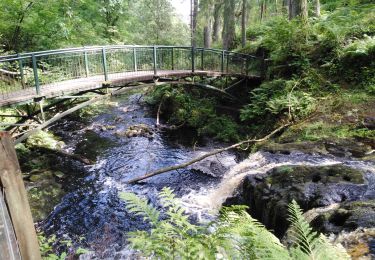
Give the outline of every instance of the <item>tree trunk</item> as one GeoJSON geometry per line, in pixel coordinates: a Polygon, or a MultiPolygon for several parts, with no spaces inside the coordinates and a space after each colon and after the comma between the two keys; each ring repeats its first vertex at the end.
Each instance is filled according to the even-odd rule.
{"type": "Polygon", "coordinates": [[[213,28],[213,32],[212,39],[214,43],[218,42],[219,40],[219,34],[221,22],[220,12],[221,10],[222,3],[216,3],[214,6],[214,13],[213,17],[214,19],[213,28]]]}
{"type": "Polygon", "coordinates": [[[211,48],[211,21],[209,21],[209,24],[204,27],[204,48],[211,48]]]}
{"type": "Polygon", "coordinates": [[[198,0],[191,0],[192,11],[191,26],[191,31],[192,36],[191,45],[194,47],[196,47],[196,29],[197,25],[198,7],[198,0]]]}
{"type": "Polygon", "coordinates": [[[308,17],[308,4],[307,0],[301,0],[301,14],[300,14],[302,19],[304,20],[302,21],[307,21],[308,17]]]}
{"type": "Polygon", "coordinates": [[[264,0],[261,1],[260,12],[260,21],[262,22],[264,18],[266,11],[266,1],[264,0]]]}
{"type": "Polygon", "coordinates": [[[302,20],[306,21],[308,17],[307,6],[307,0],[289,0],[289,20],[291,20],[296,17],[299,16],[303,19],[302,20]]]}
{"type": "Polygon", "coordinates": [[[242,3],[242,12],[241,29],[241,37],[242,47],[245,47],[246,45],[246,31],[247,13],[247,0],[243,0],[242,3]]]}
{"type": "Polygon", "coordinates": [[[226,0],[224,4],[224,15],[223,36],[223,49],[226,50],[230,49],[234,47],[235,31],[235,0],[226,0]]]}
{"type": "Polygon", "coordinates": [[[316,17],[320,17],[320,0],[315,0],[315,15],[316,17]]]}

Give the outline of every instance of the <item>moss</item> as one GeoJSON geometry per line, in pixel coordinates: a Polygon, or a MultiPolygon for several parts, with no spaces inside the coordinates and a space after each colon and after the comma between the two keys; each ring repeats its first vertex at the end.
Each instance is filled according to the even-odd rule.
{"type": "Polygon", "coordinates": [[[286,185],[302,183],[311,182],[318,182],[326,184],[331,183],[348,182],[358,184],[363,184],[364,182],[363,175],[361,171],[341,165],[337,165],[333,166],[319,166],[315,167],[305,166],[283,166],[273,169],[268,180],[269,184],[277,184],[282,186],[286,185]]]}
{"type": "Polygon", "coordinates": [[[57,204],[58,204],[65,193],[62,188],[61,185],[56,182],[55,174],[52,172],[47,170],[39,172],[34,171],[31,175],[30,182],[27,182],[28,192],[28,197],[34,221],[40,221],[46,218],[57,204]]]}

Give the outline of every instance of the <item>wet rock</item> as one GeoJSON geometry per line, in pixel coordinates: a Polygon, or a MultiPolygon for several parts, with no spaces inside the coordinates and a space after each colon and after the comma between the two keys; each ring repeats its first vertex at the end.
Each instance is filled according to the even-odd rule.
{"type": "Polygon", "coordinates": [[[358,141],[349,139],[339,139],[335,140],[328,140],[324,141],[324,144],[327,151],[331,154],[335,156],[344,157],[348,157],[352,156],[353,157],[360,158],[365,156],[372,150],[371,146],[370,146],[358,141]]]}
{"type": "Polygon", "coordinates": [[[339,242],[341,244],[346,248],[349,255],[354,259],[368,260],[375,259],[375,228],[359,228],[352,232],[342,232],[335,238],[335,242],[339,242]]]}
{"type": "Polygon", "coordinates": [[[364,118],[363,123],[363,125],[367,128],[371,130],[375,130],[375,118],[374,116],[370,117],[372,116],[367,116],[369,117],[364,118]]]}
{"type": "Polygon", "coordinates": [[[131,126],[124,132],[116,132],[117,135],[121,136],[125,136],[129,138],[134,137],[143,137],[152,138],[153,136],[153,132],[148,125],[144,124],[138,124],[136,125],[131,126]]]}
{"type": "Polygon", "coordinates": [[[342,165],[320,166],[304,166],[288,165],[274,168],[265,174],[259,175],[250,175],[246,177],[240,190],[241,195],[246,204],[250,207],[250,212],[252,216],[258,219],[269,228],[274,230],[276,235],[281,237],[285,232],[288,226],[287,217],[287,206],[294,198],[304,211],[314,208],[328,206],[332,204],[347,201],[353,201],[361,199],[365,194],[368,188],[362,172],[342,165]]]}
{"type": "Polygon", "coordinates": [[[328,154],[328,152],[325,148],[324,144],[316,142],[297,142],[293,143],[269,143],[265,145],[260,150],[265,151],[273,153],[290,154],[294,152],[301,152],[309,154],[328,154]]]}
{"type": "Polygon", "coordinates": [[[279,143],[269,143],[261,147],[260,150],[274,153],[289,154],[297,152],[301,152],[309,154],[314,154],[331,155],[341,157],[351,157],[362,158],[367,157],[374,149],[367,143],[352,139],[337,139],[335,140],[326,140],[311,142],[306,141],[306,142],[279,143]]]}
{"type": "MultiPolygon", "coordinates": [[[[366,201],[356,201],[344,202],[337,206],[318,213],[314,218],[311,223],[316,229],[324,233],[332,233],[337,234],[343,231],[352,231],[358,228],[371,228],[375,227],[375,200],[368,200],[366,201]]],[[[314,212],[315,208],[310,211],[314,212]]],[[[308,212],[310,214],[314,214],[309,212],[308,212]]]]}
{"type": "Polygon", "coordinates": [[[34,171],[30,174],[29,181],[25,182],[30,206],[34,221],[39,221],[45,219],[48,215],[53,209],[56,204],[58,204],[65,193],[62,188],[60,184],[56,182],[55,175],[62,172],[42,171],[34,171]]]}
{"type": "MultiPolygon", "coordinates": [[[[223,153],[215,156],[211,156],[188,167],[190,169],[196,171],[215,177],[222,177],[226,172],[237,164],[235,155],[234,155],[227,153],[223,153]]],[[[202,154],[204,153],[197,155],[198,156],[204,155],[202,154]]]]}

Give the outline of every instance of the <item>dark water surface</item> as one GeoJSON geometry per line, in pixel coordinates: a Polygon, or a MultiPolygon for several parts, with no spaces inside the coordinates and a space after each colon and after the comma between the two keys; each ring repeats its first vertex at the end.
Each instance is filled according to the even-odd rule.
{"type": "Polygon", "coordinates": [[[119,192],[126,191],[131,191],[146,197],[153,203],[157,205],[156,194],[165,186],[171,187],[178,197],[215,185],[219,179],[187,170],[167,173],[154,177],[141,184],[133,185],[125,184],[128,180],[154,170],[188,160],[198,153],[191,148],[180,144],[192,142],[185,135],[172,137],[155,129],[155,120],[144,105],[140,104],[140,96],[136,94],[129,97],[120,98],[111,101],[118,103],[109,107],[102,113],[94,118],[88,123],[84,123],[73,120],[66,120],[51,128],[55,133],[61,136],[67,145],[65,149],[85,156],[90,159],[97,159],[95,164],[91,166],[86,166],[83,176],[63,185],[70,192],[63,198],[61,202],[40,226],[47,234],[56,234],[58,238],[67,238],[84,247],[88,247],[95,251],[102,251],[110,249],[114,251],[120,250],[124,244],[124,236],[127,231],[148,228],[147,223],[143,222],[141,218],[126,213],[124,202],[118,198],[119,192]],[[118,133],[124,132],[130,125],[144,124],[153,129],[153,137],[136,137],[128,138],[118,133]]]}

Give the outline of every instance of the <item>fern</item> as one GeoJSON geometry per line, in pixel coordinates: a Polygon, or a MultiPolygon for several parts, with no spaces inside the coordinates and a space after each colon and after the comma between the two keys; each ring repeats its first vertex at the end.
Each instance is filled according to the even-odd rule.
{"type": "Polygon", "coordinates": [[[207,226],[198,226],[191,224],[171,189],[163,188],[158,197],[165,210],[165,217],[160,217],[160,213],[153,207],[147,204],[146,199],[141,199],[130,193],[122,193],[120,197],[127,202],[127,209],[138,216],[142,216],[152,224],[152,230],[148,231],[137,231],[128,233],[128,240],[133,248],[141,251],[147,257],[159,259],[260,259],[276,260],[281,259],[348,259],[348,256],[343,249],[332,245],[328,242],[327,238],[314,232],[302,215],[302,211],[294,200],[289,206],[290,215],[292,244],[288,250],[279,240],[260,223],[246,212],[247,206],[240,206],[224,207],[221,211],[218,220],[211,223],[207,226]]]}
{"type": "Polygon", "coordinates": [[[290,221],[291,225],[290,232],[289,234],[292,241],[292,246],[291,251],[293,258],[298,259],[349,259],[348,255],[347,255],[343,249],[333,245],[328,242],[327,238],[323,235],[313,231],[309,224],[303,216],[303,212],[295,200],[293,200],[288,207],[289,216],[288,220],[290,221]]]}
{"type": "Polygon", "coordinates": [[[131,193],[123,192],[119,195],[121,199],[123,199],[127,204],[127,208],[129,212],[133,213],[138,216],[143,216],[145,220],[149,220],[151,225],[156,226],[158,225],[159,221],[159,217],[160,213],[153,207],[148,204],[146,199],[142,199],[138,197],[135,194],[131,193]]]}

